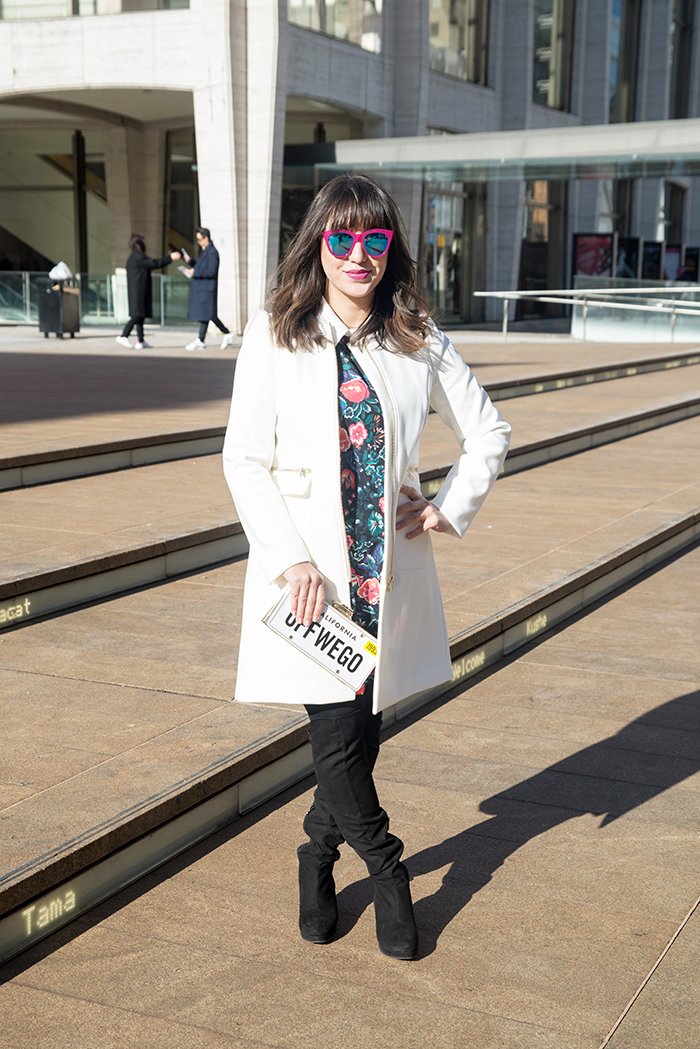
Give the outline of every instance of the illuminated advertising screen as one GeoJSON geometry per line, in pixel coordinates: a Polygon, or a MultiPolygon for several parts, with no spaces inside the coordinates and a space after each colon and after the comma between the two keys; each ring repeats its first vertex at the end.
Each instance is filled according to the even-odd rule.
{"type": "Polygon", "coordinates": [[[615,257],[615,249],[616,233],[575,233],[573,239],[573,277],[580,276],[605,277],[613,275],[613,261],[615,257]]]}

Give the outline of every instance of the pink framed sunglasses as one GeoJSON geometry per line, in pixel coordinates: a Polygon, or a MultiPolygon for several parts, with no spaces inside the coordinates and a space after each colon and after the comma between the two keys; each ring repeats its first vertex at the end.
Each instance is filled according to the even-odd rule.
{"type": "Polygon", "coordinates": [[[368,230],[358,234],[348,230],[325,230],[322,235],[330,253],[335,257],[341,259],[348,258],[351,254],[356,243],[360,242],[367,255],[372,258],[379,258],[387,254],[393,235],[393,231],[379,228],[368,230]]]}

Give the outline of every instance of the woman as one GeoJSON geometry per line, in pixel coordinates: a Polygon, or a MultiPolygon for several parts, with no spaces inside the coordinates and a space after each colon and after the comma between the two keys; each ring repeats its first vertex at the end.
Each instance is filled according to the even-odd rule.
{"type": "Polygon", "coordinates": [[[126,262],[129,320],[116,340],[118,344],[132,348],[128,337],[136,326],[137,340],[133,348],[138,349],[150,348],[144,337],[144,320],[152,315],[152,271],[168,265],[181,257],[180,253],[175,251],[161,258],[151,258],[147,256],[144,235],[132,232],[129,242],[130,254],[126,262]]]}
{"type": "Polygon", "coordinates": [[[248,324],[238,360],[223,460],[226,476],[250,544],[245,590],[236,697],[240,702],[302,703],[306,707],[317,788],[303,827],[310,840],[299,847],[300,929],[303,939],[326,944],[336,932],[337,908],[332,870],[344,840],[364,859],[372,879],[378,944],[384,954],[403,959],[414,958],[418,944],[407,871],[401,861],[402,841],[389,831],[387,814],[380,806],[371,774],[378,754],[382,709],[451,678],[449,648],[429,532],[464,533],[497,476],[507,450],[509,429],[446,337],[430,321],[421,300],[398,209],[384,189],[365,175],[344,175],[327,184],[314,199],[280,267],[266,312],[260,311],[248,324]],[[374,676],[357,695],[268,629],[261,620],[288,584],[292,614],[309,627],[329,600],[351,607],[354,619],[377,637],[379,653],[374,676]],[[419,444],[431,404],[454,431],[463,450],[432,503],[421,497],[418,472],[419,444]]]}

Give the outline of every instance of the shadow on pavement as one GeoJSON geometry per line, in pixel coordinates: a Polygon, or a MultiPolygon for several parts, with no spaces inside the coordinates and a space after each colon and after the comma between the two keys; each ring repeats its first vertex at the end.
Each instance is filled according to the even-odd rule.
{"type": "Polygon", "coordinates": [[[437,892],[418,901],[415,912],[421,933],[421,957],[432,953],[442,932],[478,891],[489,882],[499,867],[522,846],[570,820],[586,815],[601,816],[601,829],[700,771],[700,692],[696,691],[667,702],[626,725],[620,732],[585,748],[483,801],[478,808],[492,817],[406,859],[412,877],[449,867],[437,892]]]}
{"type": "MultiPolygon", "coordinates": [[[[0,387],[12,394],[0,399],[0,423],[26,422],[33,420],[91,415],[98,413],[159,409],[168,410],[205,401],[229,401],[235,364],[230,358],[213,359],[196,354],[186,357],[158,357],[155,351],[145,351],[143,356],[112,356],[64,354],[55,350],[51,353],[0,353],[0,387]]],[[[226,423],[225,413],[220,425],[226,423]]]]}

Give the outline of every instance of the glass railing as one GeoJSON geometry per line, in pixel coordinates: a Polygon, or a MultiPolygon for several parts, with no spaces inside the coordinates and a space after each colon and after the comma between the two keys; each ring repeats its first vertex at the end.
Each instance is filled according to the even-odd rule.
{"type": "MultiPolygon", "coordinates": [[[[80,292],[80,316],[82,324],[113,326],[123,324],[128,318],[128,300],[125,274],[89,274],[74,280],[80,292]]],[[[10,271],[0,271],[0,324],[38,324],[40,297],[51,290],[53,283],[45,273],[10,271]]],[[[154,274],[153,279],[153,323],[163,326],[185,322],[187,317],[190,284],[183,275],[154,274]]]]}
{"type": "Polygon", "coordinates": [[[105,15],[163,10],[189,9],[191,0],[0,0],[0,20],[46,19],[90,15],[105,15]]]}

